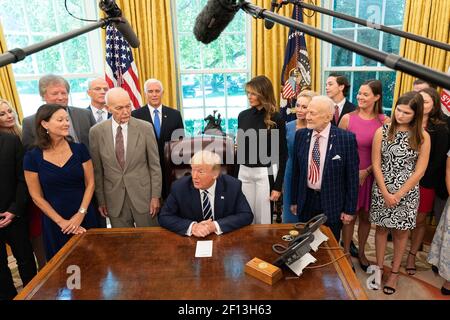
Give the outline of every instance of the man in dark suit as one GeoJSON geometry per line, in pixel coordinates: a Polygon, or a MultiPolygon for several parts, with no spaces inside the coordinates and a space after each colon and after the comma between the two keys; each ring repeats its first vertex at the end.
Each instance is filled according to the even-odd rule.
{"type": "Polygon", "coordinates": [[[110,118],[112,114],[108,112],[105,101],[105,96],[110,87],[104,78],[99,77],[89,81],[87,93],[91,100],[90,105],[86,108],[93,113],[92,114],[97,123],[99,123],[110,118]]]}
{"type": "Polygon", "coordinates": [[[182,137],[184,137],[184,124],[180,113],[178,110],[162,105],[163,87],[161,82],[156,79],[149,79],[144,83],[144,88],[147,101],[147,105],[133,111],[131,116],[152,123],[157,141],[163,179],[162,197],[165,199],[169,193],[167,180],[166,167],[164,159],[164,146],[166,142],[173,140],[178,140],[182,137]]]}
{"type": "Polygon", "coordinates": [[[339,241],[342,223],[347,224],[353,219],[356,211],[359,179],[359,160],[355,135],[351,132],[340,129],[330,123],[334,106],[332,100],[324,96],[314,97],[309,105],[306,119],[307,123],[307,128],[297,131],[295,138],[294,148],[292,192],[292,202],[291,210],[293,214],[299,215],[300,221],[306,221],[318,214],[323,213],[327,216],[326,225],[330,227],[335,237],[339,241]]]}
{"type": "MultiPolygon", "coordinates": [[[[58,75],[49,74],[40,78],[39,83],[39,91],[42,98],[47,104],[58,104],[67,107],[70,122],[69,133],[75,142],[80,142],[89,147],[89,130],[96,122],[90,110],[68,106],[68,98],[70,90],[70,86],[66,79],[58,75]]],[[[33,146],[35,138],[35,115],[32,115],[23,119],[23,144],[27,150],[28,149],[33,146]]]]}
{"type": "Polygon", "coordinates": [[[36,274],[36,266],[32,248],[28,235],[28,224],[25,216],[28,197],[27,189],[23,173],[23,147],[20,140],[17,136],[0,132],[0,227],[0,300],[9,299],[14,298],[17,293],[8,264],[8,259],[6,249],[6,244],[10,245],[13,254],[17,261],[19,271],[24,287],[36,274]]]}
{"type": "Polygon", "coordinates": [[[161,226],[181,235],[204,237],[212,233],[220,234],[232,231],[252,223],[253,219],[253,213],[242,191],[240,181],[228,175],[220,175],[220,166],[221,160],[218,155],[209,151],[199,151],[191,158],[192,176],[184,177],[174,182],[170,193],[158,217],[161,226]]]}
{"type": "Polygon", "coordinates": [[[329,98],[333,100],[333,116],[331,122],[336,126],[338,126],[342,116],[355,110],[357,107],[345,98],[348,94],[350,86],[347,78],[341,75],[332,73],[328,76],[326,83],[326,93],[329,98]]]}

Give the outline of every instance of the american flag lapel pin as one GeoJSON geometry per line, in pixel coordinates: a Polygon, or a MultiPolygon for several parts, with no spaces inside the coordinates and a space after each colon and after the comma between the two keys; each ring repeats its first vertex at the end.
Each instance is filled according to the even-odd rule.
{"type": "Polygon", "coordinates": [[[221,196],[221,200],[224,200],[224,196],[221,196]]]}

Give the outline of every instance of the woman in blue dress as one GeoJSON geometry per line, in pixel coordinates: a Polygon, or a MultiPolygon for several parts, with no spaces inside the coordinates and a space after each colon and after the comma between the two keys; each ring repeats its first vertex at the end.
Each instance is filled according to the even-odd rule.
{"type": "Polygon", "coordinates": [[[298,95],[295,110],[297,119],[289,122],[286,125],[286,136],[288,151],[288,158],[286,166],[283,189],[283,202],[282,223],[295,223],[299,222],[298,216],[291,213],[290,208],[291,194],[291,190],[293,163],[292,164],[294,143],[296,131],[303,128],[306,128],[306,114],[308,106],[313,97],[319,94],[309,90],[304,90],[298,95]]]}
{"type": "Polygon", "coordinates": [[[24,158],[24,169],[25,177],[31,197],[36,204],[44,213],[42,223],[44,241],[47,259],[50,260],[64,245],[73,234],[85,233],[88,228],[98,227],[94,208],[91,203],[94,190],[94,176],[92,163],[86,145],[75,143],[69,141],[69,117],[64,107],[56,104],[44,104],[38,110],[35,117],[36,137],[36,147],[27,152],[24,158]]]}

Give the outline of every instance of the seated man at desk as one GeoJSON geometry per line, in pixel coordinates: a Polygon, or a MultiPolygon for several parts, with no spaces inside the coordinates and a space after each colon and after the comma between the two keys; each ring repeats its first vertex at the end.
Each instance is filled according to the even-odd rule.
{"type": "Polygon", "coordinates": [[[191,160],[192,176],[186,176],[174,182],[169,195],[158,217],[160,226],[182,235],[204,237],[212,233],[220,234],[232,231],[252,223],[253,219],[253,213],[242,191],[240,181],[230,176],[220,174],[221,166],[221,159],[217,154],[204,150],[195,153],[191,160]]]}

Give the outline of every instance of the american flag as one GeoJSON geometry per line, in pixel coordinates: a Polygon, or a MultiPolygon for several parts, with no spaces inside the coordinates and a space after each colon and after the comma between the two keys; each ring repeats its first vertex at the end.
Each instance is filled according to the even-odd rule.
{"type": "Polygon", "coordinates": [[[135,109],[140,107],[142,104],[142,100],[140,92],[140,87],[138,79],[138,72],[133,57],[131,49],[127,41],[123,37],[121,33],[112,25],[108,25],[106,29],[106,56],[105,79],[108,83],[110,88],[115,87],[121,87],[126,90],[129,94],[135,109]]]}
{"type": "MultiPolygon", "coordinates": [[[[291,28],[288,35],[288,39],[286,47],[284,63],[281,75],[281,84],[283,88],[282,93],[282,97],[285,99],[295,98],[302,87],[309,87],[311,83],[310,66],[308,54],[306,48],[305,36],[303,32],[291,28]],[[291,72],[294,68],[297,70],[300,76],[300,83],[297,85],[294,77],[292,77],[291,72]]],[[[291,18],[303,23],[303,16],[301,8],[295,4],[291,18]]]]}
{"type": "MultiPolygon", "coordinates": [[[[441,108],[445,115],[450,116],[450,90],[443,88],[441,94],[440,101],[441,99],[441,108]]],[[[449,66],[448,73],[450,76],[450,68],[449,66]]]]}
{"type": "Polygon", "coordinates": [[[320,171],[320,156],[319,141],[320,135],[317,135],[314,144],[312,152],[312,158],[310,163],[309,174],[308,178],[311,184],[315,184],[319,179],[320,171]]]}

